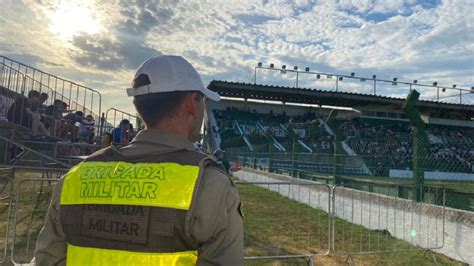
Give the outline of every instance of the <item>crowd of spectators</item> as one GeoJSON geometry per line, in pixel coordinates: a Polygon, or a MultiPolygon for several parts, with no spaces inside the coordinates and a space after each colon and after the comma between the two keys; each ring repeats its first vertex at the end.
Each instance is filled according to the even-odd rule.
{"type": "MultiPolygon", "coordinates": [[[[408,122],[402,121],[381,120],[354,118],[356,119],[339,120],[335,129],[342,133],[345,142],[356,154],[363,157],[368,167],[380,174],[387,174],[388,169],[403,169],[408,170],[412,168],[413,145],[412,141],[414,130],[408,122]]],[[[428,125],[426,131],[427,135],[426,152],[423,156],[423,163],[426,170],[437,171],[471,172],[474,164],[474,130],[470,130],[460,127],[440,126],[428,125]]],[[[289,129],[303,130],[304,134],[297,134],[302,141],[316,152],[329,153],[334,150],[334,138],[326,131],[325,126],[315,112],[309,112],[296,116],[288,116],[285,112],[277,113],[271,111],[266,114],[256,113],[256,110],[232,108],[215,112],[217,121],[223,126],[222,121],[237,120],[257,121],[264,125],[283,125],[289,129]]],[[[258,143],[266,141],[253,131],[249,136],[253,143],[258,143]]],[[[284,145],[288,143],[280,136],[276,136],[273,131],[267,130],[266,135],[276,137],[284,145]]],[[[219,126],[212,130],[219,133],[219,126]]]]}
{"type": "Polygon", "coordinates": [[[411,141],[412,131],[408,123],[395,124],[371,124],[356,119],[354,120],[345,120],[338,123],[338,128],[344,135],[348,144],[356,154],[363,156],[369,167],[376,168],[380,172],[380,168],[389,169],[408,169],[411,164],[412,145],[411,141]]]}
{"type": "MultiPolygon", "coordinates": [[[[340,120],[337,130],[342,132],[346,142],[356,154],[363,156],[371,167],[379,169],[410,169],[412,165],[412,146],[413,130],[409,123],[400,121],[391,123],[383,120],[369,123],[360,119],[340,120]]],[[[331,152],[334,148],[334,137],[328,134],[316,114],[312,112],[307,112],[302,115],[289,117],[285,112],[277,114],[271,111],[267,114],[259,114],[249,109],[229,108],[225,111],[218,111],[217,116],[218,121],[230,119],[246,118],[262,124],[282,124],[293,129],[305,129],[305,134],[298,135],[303,142],[317,152],[331,152]]],[[[434,140],[439,138],[439,143],[433,142],[426,143],[427,151],[424,157],[428,163],[428,167],[435,168],[439,165],[444,165],[441,170],[464,171],[469,171],[474,161],[473,139],[474,135],[471,131],[453,130],[448,127],[441,127],[427,130],[427,134],[435,136],[434,140]]],[[[255,142],[263,141],[254,132],[248,136],[255,142]]],[[[281,136],[273,136],[280,140],[282,144],[286,143],[281,136]]],[[[267,130],[266,135],[272,135],[272,130],[267,130]]],[[[218,128],[213,129],[217,132],[218,128]]]]}
{"type": "MultiPolygon", "coordinates": [[[[364,156],[370,167],[389,169],[411,169],[413,152],[412,148],[413,130],[409,123],[405,122],[386,124],[382,122],[378,124],[370,124],[359,119],[342,121],[338,127],[344,134],[349,145],[358,155],[364,156]]],[[[440,127],[429,127],[426,131],[428,141],[425,144],[426,152],[423,156],[423,164],[426,170],[433,170],[459,172],[470,172],[474,161],[474,130],[458,130],[446,126],[440,127]]]]}
{"type": "Polygon", "coordinates": [[[272,110],[265,114],[257,113],[255,109],[245,108],[241,109],[233,107],[229,107],[225,110],[214,110],[215,117],[219,124],[213,127],[212,132],[220,134],[225,146],[234,146],[242,142],[234,140],[239,136],[234,124],[228,121],[238,120],[241,128],[247,136],[251,143],[256,145],[268,143],[268,139],[262,135],[271,136],[278,140],[284,147],[289,148],[291,141],[281,126],[291,130],[300,128],[305,129],[305,134],[301,134],[295,133],[300,140],[317,152],[330,153],[334,148],[334,138],[326,132],[324,125],[319,121],[319,117],[313,112],[306,112],[302,115],[290,116],[285,112],[277,113],[272,110]],[[263,132],[256,127],[256,122],[258,122],[267,130],[263,132]],[[234,134],[229,134],[230,130],[234,134]]]}
{"type": "Polygon", "coordinates": [[[90,115],[85,116],[82,111],[78,111],[68,110],[68,104],[56,98],[50,106],[44,105],[48,98],[48,94],[39,92],[35,90],[30,90],[27,97],[19,96],[9,108],[7,115],[8,121],[31,129],[35,137],[45,137],[50,136],[73,142],[93,143],[95,135],[95,123],[94,118],[90,115]]]}
{"type": "Polygon", "coordinates": [[[438,161],[440,163],[445,163],[451,161],[458,161],[458,167],[467,172],[472,169],[474,162],[474,129],[472,130],[456,128],[451,130],[443,127],[432,127],[427,130],[427,133],[436,137],[429,147],[429,153],[432,157],[430,159],[438,161]]]}

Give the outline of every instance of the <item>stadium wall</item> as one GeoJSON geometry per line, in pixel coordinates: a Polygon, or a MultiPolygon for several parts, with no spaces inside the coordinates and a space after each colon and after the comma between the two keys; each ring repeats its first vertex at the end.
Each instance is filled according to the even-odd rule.
{"type": "MultiPolygon", "coordinates": [[[[459,210],[445,207],[445,219],[444,242],[442,248],[434,250],[452,258],[469,264],[474,266],[474,253],[471,251],[474,246],[474,212],[459,210]]],[[[233,174],[240,180],[250,182],[315,182],[307,180],[299,180],[283,175],[270,173],[252,169],[245,168],[233,174]]],[[[355,192],[351,189],[341,188],[345,193],[339,193],[335,204],[334,212],[337,217],[348,220],[340,214],[348,211],[345,205],[346,200],[343,195],[348,195],[356,193],[372,194],[369,197],[359,196],[359,204],[363,205],[365,199],[378,196],[374,193],[362,192],[355,192]]],[[[418,218],[420,224],[427,219],[428,223],[434,220],[440,221],[436,218],[443,209],[443,207],[434,205],[424,204],[423,209],[418,218]]],[[[402,232],[398,227],[405,223],[404,219],[406,215],[396,215],[389,218],[397,225],[394,232],[392,228],[386,228],[394,237],[405,240],[409,239],[409,232],[402,232]]],[[[384,207],[388,210],[400,206],[405,206],[411,202],[409,200],[391,197],[384,207]]],[[[370,220],[361,218],[357,223],[369,229],[376,230],[380,230],[380,228],[374,228],[375,223],[370,220]]],[[[360,217],[375,217],[372,212],[363,208],[354,211],[360,213],[360,217]]],[[[430,232],[422,232],[430,226],[423,224],[420,229],[420,234],[428,235],[428,242],[433,240],[430,232]]],[[[328,199],[328,197],[320,199],[316,206],[311,206],[316,208],[327,205],[327,202],[321,202],[328,199]]],[[[307,204],[309,199],[299,196],[292,199],[307,204]]],[[[347,201],[354,200],[354,198],[348,198],[347,201]]],[[[436,232],[437,235],[444,232],[436,232]]]]}
{"type": "MultiPolygon", "coordinates": [[[[468,181],[473,181],[474,183],[474,174],[467,173],[449,172],[433,172],[425,171],[424,174],[425,179],[441,180],[445,180],[468,181]]],[[[413,172],[409,170],[404,170],[390,169],[389,172],[389,177],[398,178],[413,178],[413,172]]]]}

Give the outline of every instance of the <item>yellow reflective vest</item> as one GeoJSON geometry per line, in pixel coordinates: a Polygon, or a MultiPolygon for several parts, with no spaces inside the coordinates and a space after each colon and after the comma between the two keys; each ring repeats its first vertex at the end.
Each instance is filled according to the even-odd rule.
{"type": "Polygon", "coordinates": [[[60,199],[62,224],[68,241],[67,254],[67,265],[195,265],[198,257],[197,247],[186,242],[185,225],[186,214],[192,204],[194,192],[200,176],[200,165],[194,159],[194,163],[186,164],[171,162],[149,163],[117,161],[96,161],[84,162],[72,168],[65,176],[60,199]]]}

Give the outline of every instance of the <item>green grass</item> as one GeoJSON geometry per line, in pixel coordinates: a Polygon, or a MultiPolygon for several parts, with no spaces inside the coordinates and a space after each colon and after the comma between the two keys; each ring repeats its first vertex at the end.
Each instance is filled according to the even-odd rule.
{"type": "MultiPolygon", "coordinates": [[[[244,216],[245,256],[254,256],[298,254],[321,254],[328,250],[328,214],[322,210],[311,208],[306,205],[284,197],[277,193],[253,185],[239,184],[238,187],[243,205],[244,216]]],[[[408,243],[394,238],[381,232],[376,232],[340,219],[335,219],[335,242],[336,250],[342,253],[357,250],[374,251],[404,249],[414,249],[415,247],[408,243]],[[351,240],[354,236],[358,238],[351,240]]],[[[353,257],[356,265],[434,265],[433,258],[421,250],[411,252],[398,252],[386,254],[368,255],[358,255],[353,257]]],[[[299,265],[304,264],[304,259],[294,260],[270,260],[248,261],[247,265],[299,265]]],[[[334,265],[346,265],[346,257],[330,255],[322,257],[315,257],[315,264],[334,265]]],[[[462,264],[440,254],[433,254],[440,265],[462,265],[462,264]]]]}

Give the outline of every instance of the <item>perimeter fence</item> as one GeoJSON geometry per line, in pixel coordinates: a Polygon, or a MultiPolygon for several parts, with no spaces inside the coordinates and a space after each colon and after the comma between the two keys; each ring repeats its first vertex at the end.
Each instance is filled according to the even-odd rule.
{"type": "MultiPolygon", "coordinates": [[[[427,197],[421,202],[389,196],[382,191],[366,192],[352,189],[349,184],[341,186],[317,183],[296,178],[290,182],[276,178],[266,178],[256,175],[252,176],[240,176],[236,182],[242,201],[244,217],[246,263],[259,265],[284,260],[291,264],[313,263],[314,258],[327,259],[334,256],[347,256],[380,253],[398,253],[407,251],[434,250],[443,247],[444,239],[445,210],[444,205],[446,195],[442,187],[432,192],[436,197],[427,197]],[[432,205],[436,202],[442,206],[432,205]]],[[[5,264],[18,264],[31,262],[34,254],[35,244],[53,194],[53,189],[63,171],[23,172],[17,174],[13,168],[0,169],[0,222],[0,259],[5,264]]]]}

